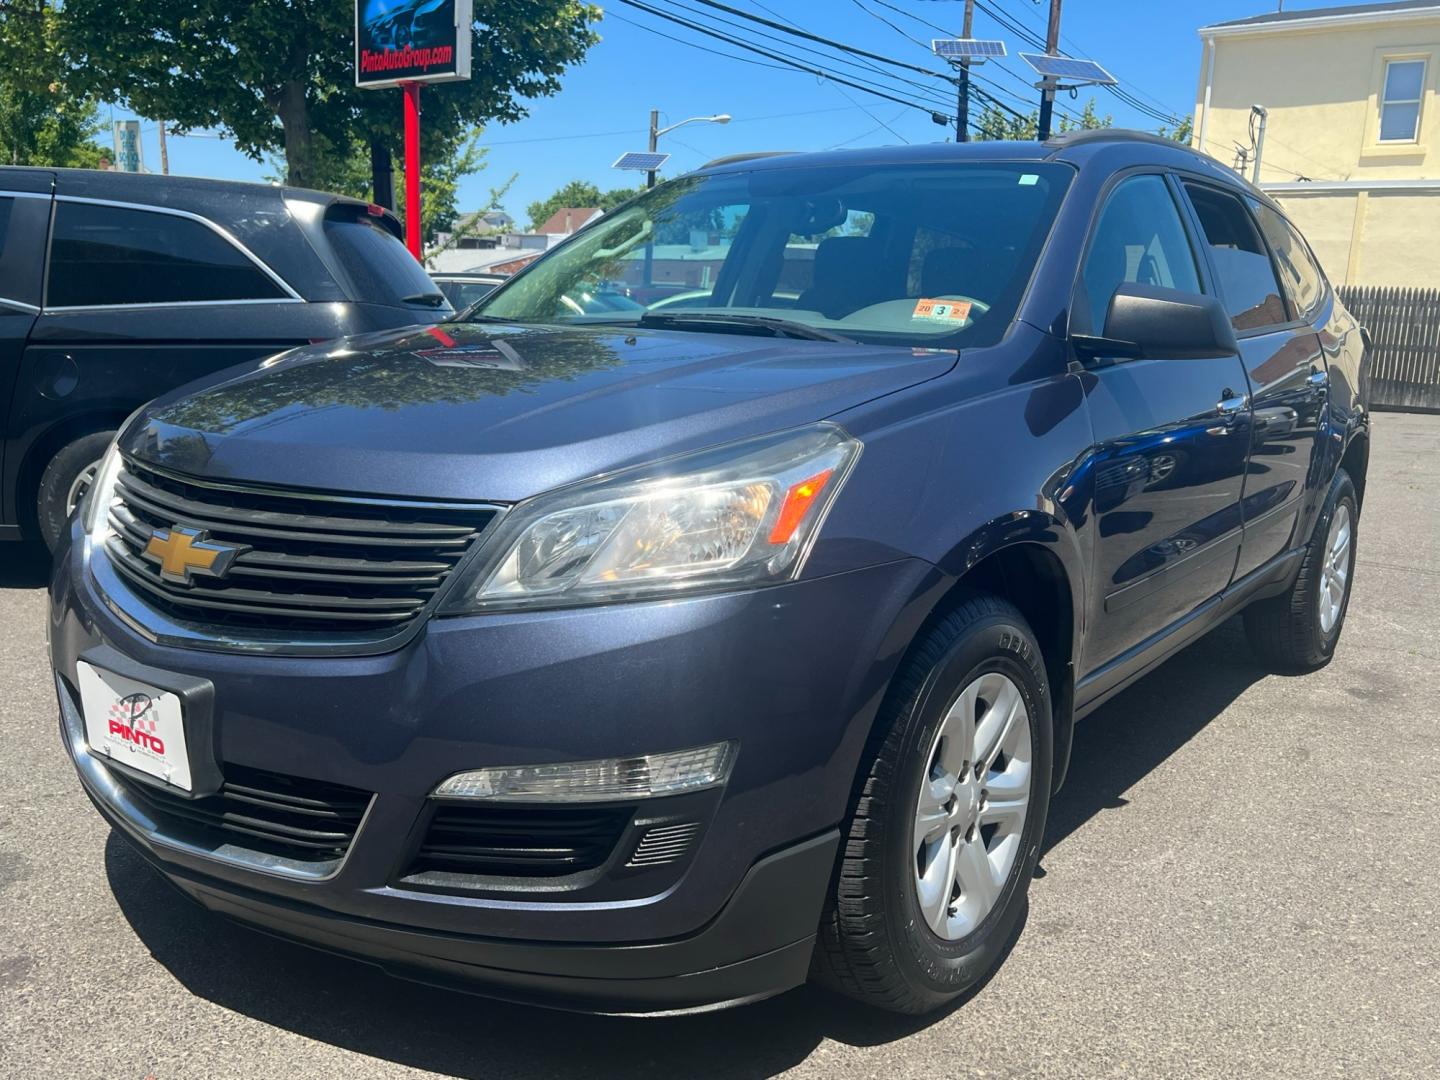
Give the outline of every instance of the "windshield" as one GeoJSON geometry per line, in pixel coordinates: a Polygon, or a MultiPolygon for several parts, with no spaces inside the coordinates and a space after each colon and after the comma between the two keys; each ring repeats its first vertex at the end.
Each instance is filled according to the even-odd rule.
{"type": "Polygon", "coordinates": [[[766,329],[787,336],[837,337],[867,342],[951,347],[994,343],[1002,337],[1015,314],[1072,173],[1062,164],[1025,162],[897,166],[811,166],[679,178],[595,222],[472,309],[469,318],[572,324],[647,325],[696,330],[766,329]]]}

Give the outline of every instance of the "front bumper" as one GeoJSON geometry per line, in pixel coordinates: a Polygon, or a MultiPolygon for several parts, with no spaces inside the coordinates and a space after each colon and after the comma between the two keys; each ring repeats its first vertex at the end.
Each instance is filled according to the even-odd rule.
{"type": "Polygon", "coordinates": [[[373,961],[408,976],[564,1007],[653,1013],[763,997],[803,982],[859,757],[885,687],[938,582],[933,567],[910,560],[757,592],[570,611],[433,620],[398,652],[370,657],[287,657],[192,651],[151,643],[114,616],[87,577],[78,548],[61,563],[52,586],[51,643],[65,737],[85,789],[105,817],[181,889],[210,908],[275,934],[373,961]],[[440,779],[465,768],[627,756],[727,740],[739,740],[736,766],[725,789],[645,802],[646,815],[675,801],[701,828],[685,858],[639,870],[618,855],[585,874],[532,879],[477,879],[453,888],[419,884],[405,870],[440,779]],[[75,694],[77,659],[107,647],[142,665],[214,684],[214,756],[225,767],[271,770],[374,793],[344,858],[316,873],[198,841],[148,814],[111,770],[87,752],[75,694]]]}

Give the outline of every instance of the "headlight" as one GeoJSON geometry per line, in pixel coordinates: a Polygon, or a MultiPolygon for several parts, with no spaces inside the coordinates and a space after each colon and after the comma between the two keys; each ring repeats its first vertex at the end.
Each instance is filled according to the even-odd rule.
{"type": "Polygon", "coordinates": [[[118,474],[122,465],[122,460],[118,447],[118,433],[107,450],[97,471],[95,479],[87,495],[83,513],[82,524],[94,545],[102,544],[109,533],[109,510],[114,500],[114,491],[118,474]]]}
{"type": "Polygon", "coordinates": [[[862,444],[832,424],[821,424],[803,431],[746,442],[621,473],[540,496],[512,509],[486,547],[487,552],[448,605],[450,612],[580,605],[783,582],[797,575],[822,522],[860,452],[862,444]]]}

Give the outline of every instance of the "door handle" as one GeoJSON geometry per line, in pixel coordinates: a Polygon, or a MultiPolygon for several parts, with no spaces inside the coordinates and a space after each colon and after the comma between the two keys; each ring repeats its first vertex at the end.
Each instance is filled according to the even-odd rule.
{"type": "Polygon", "coordinates": [[[1207,428],[1207,434],[1215,436],[1227,435],[1235,431],[1239,418],[1250,405],[1249,395],[1235,395],[1227,390],[1228,396],[1222,398],[1215,406],[1215,414],[1222,420],[1221,424],[1207,428]]]}
{"type": "Polygon", "coordinates": [[[1249,407],[1250,400],[1248,395],[1224,397],[1216,405],[1216,413],[1229,422],[1233,423],[1237,415],[1249,407]]]}
{"type": "Polygon", "coordinates": [[[1307,379],[1307,385],[1314,390],[1318,392],[1327,388],[1329,383],[1328,371],[1322,370],[1316,370],[1311,372],[1307,379]]]}

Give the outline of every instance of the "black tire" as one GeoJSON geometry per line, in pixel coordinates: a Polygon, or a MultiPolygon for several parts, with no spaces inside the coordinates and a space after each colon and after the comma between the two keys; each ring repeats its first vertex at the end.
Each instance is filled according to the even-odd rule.
{"type": "Polygon", "coordinates": [[[1294,584],[1288,592],[1250,604],[1243,615],[1247,637],[1257,658],[1272,671],[1294,674],[1313,671],[1329,663],[1344,625],[1353,584],[1358,535],[1358,505],[1352,480],[1344,469],[1339,469],[1334,477],[1324,505],[1312,533],[1294,584]],[[1331,523],[1340,507],[1347,509],[1351,531],[1345,587],[1338,617],[1328,632],[1321,624],[1319,591],[1324,571],[1331,523]]]}
{"type": "Polygon", "coordinates": [[[66,445],[51,459],[41,476],[36,499],[36,514],[39,534],[48,549],[53,553],[65,532],[72,508],[70,502],[72,492],[83,473],[99,463],[115,434],[112,430],[88,434],[66,445]]]}
{"type": "Polygon", "coordinates": [[[896,679],[878,718],[859,780],[837,877],[821,925],[812,972],[818,982],[859,1000],[896,1012],[918,1014],[941,1007],[981,981],[1002,959],[1022,915],[1044,832],[1053,770],[1051,699],[1040,649],[1023,617],[1011,603],[983,594],[967,600],[929,631],[896,679]],[[913,835],[915,806],[940,724],[961,690],[990,670],[1005,674],[1020,688],[1030,717],[1032,758],[1030,803],[1016,859],[992,909],[972,932],[953,942],[935,934],[922,916],[917,892],[913,835]]]}

